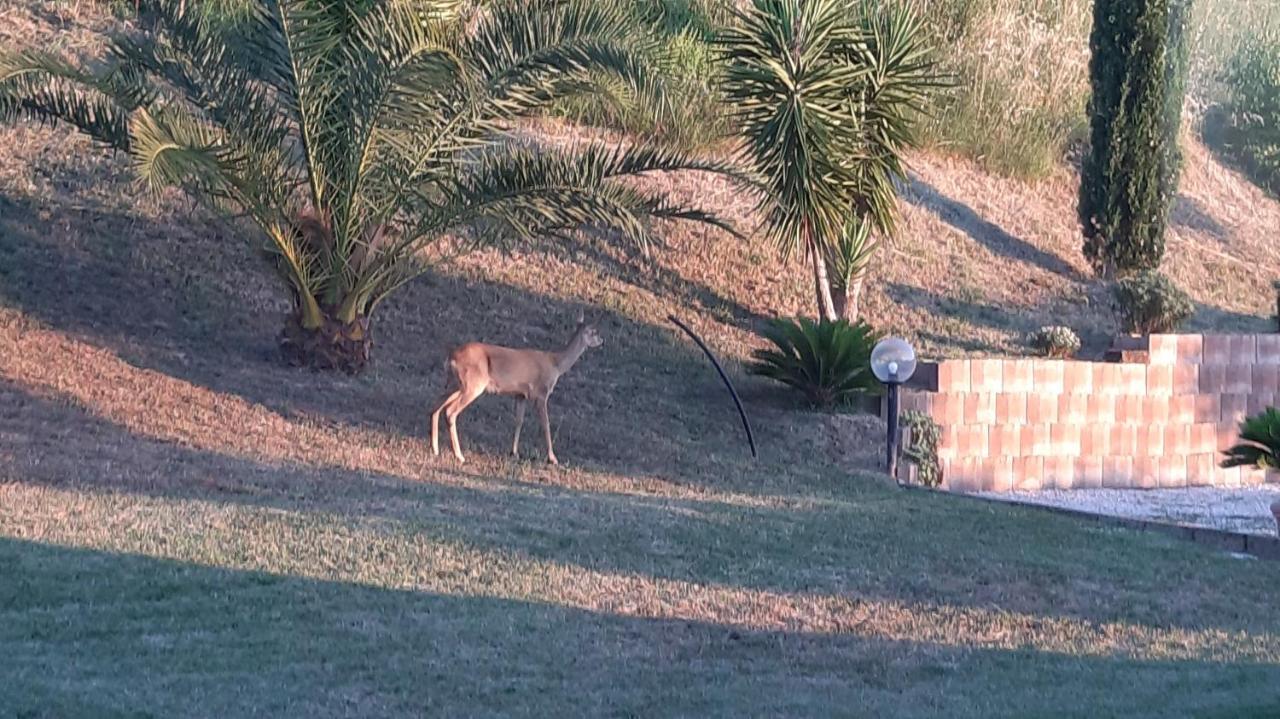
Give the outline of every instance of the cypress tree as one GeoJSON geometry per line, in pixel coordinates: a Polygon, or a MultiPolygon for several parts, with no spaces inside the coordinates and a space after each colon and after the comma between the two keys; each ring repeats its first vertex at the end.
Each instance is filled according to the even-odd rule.
{"type": "Polygon", "coordinates": [[[1083,165],[1079,210],[1084,236],[1084,254],[1099,275],[1123,275],[1158,267],[1164,252],[1164,234],[1172,201],[1175,196],[1181,159],[1178,142],[1187,66],[1186,24],[1192,0],[1095,0],[1090,63],[1092,94],[1089,106],[1091,146],[1083,165]]]}

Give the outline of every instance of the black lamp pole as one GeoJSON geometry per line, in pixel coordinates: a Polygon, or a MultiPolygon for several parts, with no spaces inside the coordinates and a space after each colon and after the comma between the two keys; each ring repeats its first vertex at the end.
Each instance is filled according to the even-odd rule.
{"type": "Polygon", "coordinates": [[[899,451],[900,434],[899,429],[899,382],[887,382],[887,451],[886,464],[889,476],[897,482],[897,462],[899,451]]]}

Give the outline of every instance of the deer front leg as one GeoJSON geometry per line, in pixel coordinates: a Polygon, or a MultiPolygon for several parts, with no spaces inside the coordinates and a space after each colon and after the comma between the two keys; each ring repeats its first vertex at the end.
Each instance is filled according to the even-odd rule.
{"type": "Polygon", "coordinates": [[[517,397],[515,401],[515,430],[512,451],[513,457],[519,458],[519,445],[522,426],[524,420],[526,405],[526,399],[523,397],[517,397]]]}
{"type": "Polygon", "coordinates": [[[553,465],[557,465],[558,461],[555,455],[552,442],[552,438],[549,419],[547,398],[537,399],[537,407],[546,442],[548,462],[553,465]]]}

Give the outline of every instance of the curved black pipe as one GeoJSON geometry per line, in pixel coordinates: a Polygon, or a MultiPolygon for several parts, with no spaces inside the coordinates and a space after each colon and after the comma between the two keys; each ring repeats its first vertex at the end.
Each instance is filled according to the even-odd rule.
{"type": "Polygon", "coordinates": [[[752,430],[748,418],[738,394],[722,367],[708,347],[695,332],[673,315],[669,315],[668,319],[690,336],[706,355],[717,371],[731,395],[739,413],[750,447],[753,458],[758,458],[757,450],[752,430]]]}

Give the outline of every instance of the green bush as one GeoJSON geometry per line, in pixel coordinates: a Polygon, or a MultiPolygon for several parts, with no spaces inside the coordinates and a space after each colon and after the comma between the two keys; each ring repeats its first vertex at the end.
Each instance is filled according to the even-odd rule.
{"type": "Polygon", "coordinates": [[[934,487],[940,485],[943,479],[941,466],[937,453],[942,429],[933,419],[924,413],[912,410],[903,413],[901,420],[902,428],[906,430],[907,440],[900,452],[902,457],[915,464],[919,483],[925,486],[934,487]]]}
{"type": "Polygon", "coordinates": [[[1123,332],[1140,335],[1169,333],[1176,329],[1194,313],[1194,306],[1189,296],[1159,271],[1149,270],[1121,280],[1114,285],[1113,292],[1123,332]]]}
{"type": "Polygon", "coordinates": [[[753,351],[753,360],[748,369],[751,374],[769,378],[797,389],[817,407],[830,408],[860,395],[880,393],[881,386],[870,370],[870,354],[880,335],[864,322],[851,324],[843,320],[818,322],[805,317],[794,320],[773,320],[762,334],[775,348],[753,351]]]}
{"type": "Polygon", "coordinates": [[[1270,29],[1250,34],[1229,60],[1224,78],[1228,94],[1226,106],[1228,111],[1227,123],[1222,132],[1223,149],[1260,186],[1272,193],[1280,195],[1280,32],[1270,29]]]}
{"type": "Polygon", "coordinates": [[[1081,176],[1079,215],[1085,238],[1083,253],[1100,275],[1123,274],[1158,267],[1164,253],[1164,238],[1169,212],[1176,191],[1180,159],[1177,148],[1187,65],[1185,22],[1189,11],[1189,0],[1095,0],[1091,50],[1090,149],[1084,160],[1081,176]]]}
{"type": "Polygon", "coordinates": [[[1044,357],[1063,359],[1069,358],[1075,355],[1081,348],[1081,342],[1077,334],[1068,327],[1060,326],[1048,326],[1031,333],[1028,338],[1028,344],[1044,357]]]}
{"type": "Polygon", "coordinates": [[[1248,418],[1239,427],[1239,443],[1224,452],[1225,458],[1220,465],[1225,468],[1240,467],[1250,467],[1275,470],[1280,468],[1280,410],[1270,407],[1259,414],[1248,418]]]}

